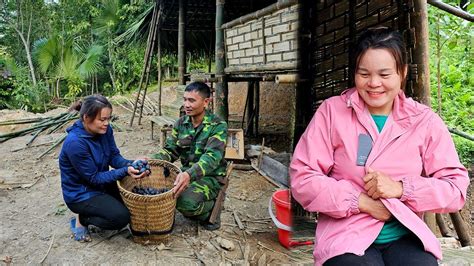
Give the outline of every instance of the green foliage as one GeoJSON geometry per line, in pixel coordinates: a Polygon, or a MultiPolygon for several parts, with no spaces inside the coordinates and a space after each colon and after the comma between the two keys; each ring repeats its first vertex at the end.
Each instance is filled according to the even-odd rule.
{"type": "MultiPolygon", "coordinates": [[[[33,55],[39,66],[39,70],[44,76],[47,82],[52,83],[64,80],[66,83],[66,98],[73,99],[80,94],[87,85],[85,81],[102,70],[102,63],[103,47],[97,44],[93,44],[89,45],[77,43],[74,39],[65,39],[57,35],[47,39],[41,39],[34,43],[33,55]]],[[[61,95],[60,88],[56,88],[56,96],[61,95]]]]}
{"type": "MultiPolygon", "coordinates": [[[[474,38],[474,33],[472,23],[447,13],[431,6],[429,12],[430,50],[430,75],[432,108],[437,111],[449,127],[458,129],[470,135],[474,135],[474,62],[473,64],[474,53],[472,46],[474,38]]],[[[462,162],[468,167],[473,163],[474,151],[474,142],[462,138],[458,136],[453,137],[458,152],[462,162]]],[[[474,6],[472,3],[468,8],[468,12],[474,13],[474,6]]]]}

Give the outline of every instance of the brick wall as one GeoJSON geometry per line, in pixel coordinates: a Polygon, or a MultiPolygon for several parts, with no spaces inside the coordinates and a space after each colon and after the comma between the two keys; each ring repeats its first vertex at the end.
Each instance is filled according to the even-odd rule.
{"type": "Polygon", "coordinates": [[[225,30],[225,43],[227,63],[226,72],[266,70],[266,66],[274,68],[276,66],[283,70],[288,69],[295,69],[298,61],[298,31],[299,23],[298,21],[300,5],[294,5],[287,8],[248,22],[225,30]]]}

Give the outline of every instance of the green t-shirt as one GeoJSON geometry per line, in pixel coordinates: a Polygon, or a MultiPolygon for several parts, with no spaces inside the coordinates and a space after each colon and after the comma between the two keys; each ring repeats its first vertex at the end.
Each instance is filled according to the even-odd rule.
{"type": "MultiPolygon", "coordinates": [[[[397,219],[393,219],[393,220],[385,222],[383,228],[374,242],[374,244],[384,244],[392,242],[399,239],[410,232],[407,228],[400,223],[397,219]]],[[[377,127],[379,132],[381,132],[384,126],[388,116],[382,115],[371,115],[377,127]]]]}

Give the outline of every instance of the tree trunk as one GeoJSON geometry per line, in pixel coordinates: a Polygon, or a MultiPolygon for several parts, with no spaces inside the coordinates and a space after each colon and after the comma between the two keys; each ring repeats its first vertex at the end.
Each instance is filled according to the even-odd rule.
{"type": "Polygon", "coordinates": [[[112,84],[113,90],[116,91],[117,91],[117,88],[115,82],[115,78],[111,70],[108,70],[109,74],[112,84]]]}
{"type": "MultiPolygon", "coordinates": [[[[35,71],[32,60],[31,55],[29,41],[27,41],[23,35],[23,33],[19,31],[17,27],[14,27],[15,30],[18,34],[24,46],[28,63],[30,74],[33,83],[36,87],[37,83],[35,73],[35,71]]],[[[29,39],[29,35],[27,38],[29,39]]]]}

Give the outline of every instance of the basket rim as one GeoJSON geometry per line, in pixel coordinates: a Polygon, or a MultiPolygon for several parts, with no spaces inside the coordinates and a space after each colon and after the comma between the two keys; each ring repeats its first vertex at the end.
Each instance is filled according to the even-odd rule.
{"type": "MultiPolygon", "coordinates": [[[[127,175],[121,179],[116,181],[118,187],[120,192],[124,193],[127,197],[133,196],[134,197],[145,198],[156,199],[160,197],[164,197],[168,196],[168,193],[173,193],[173,190],[171,189],[163,193],[158,194],[154,195],[143,195],[135,193],[124,188],[121,184],[121,182],[124,178],[131,177],[130,175],[127,175]]],[[[178,174],[182,173],[181,169],[176,165],[175,164],[165,160],[157,159],[148,159],[147,162],[152,164],[153,165],[169,165],[173,166],[172,170],[178,174]]]]}

